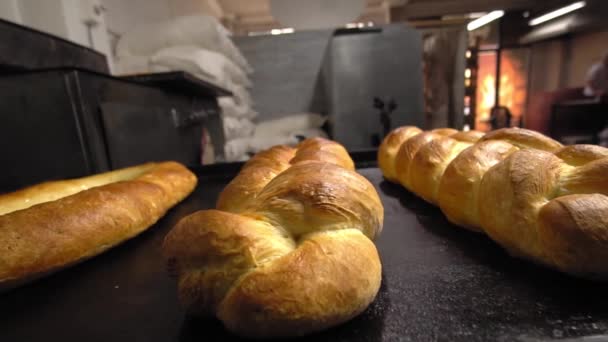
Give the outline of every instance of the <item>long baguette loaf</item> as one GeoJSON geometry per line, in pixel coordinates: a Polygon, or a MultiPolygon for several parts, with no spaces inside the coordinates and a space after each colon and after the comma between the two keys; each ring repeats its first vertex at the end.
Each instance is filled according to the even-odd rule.
{"type": "Polygon", "coordinates": [[[217,316],[231,332],[248,337],[284,337],[304,335],[342,323],[361,313],[373,300],[379,289],[381,278],[381,266],[378,253],[372,241],[381,231],[383,218],[383,208],[375,188],[366,179],[355,172],[353,163],[345,149],[337,143],[321,139],[310,139],[302,142],[296,149],[278,146],[254,156],[220,195],[216,210],[201,211],[182,219],[166,237],[163,248],[171,273],[178,278],[178,297],[189,312],[205,316],[217,316]]]}
{"type": "Polygon", "coordinates": [[[78,179],[48,182],[0,196],[0,290],[6,290],[46,275],[99,254],[112,247],[138,234],[156,222],[169,209],[188,195],[196,185],[196,176],[183,166],[174,162],[146,164],[78,179]]]}
{"type": "Polygon", "coordinates": [[[414,127],[402,127],[389,134],[383,142],[378,153],[379,164],[386,179],[400,184],[434,205],[438,205],[450,221],[467,229],[484,232],[514,256],[525,258],[573,275],[594,278],[608,279],[608,149],[590,145],[576,145],[564,147],[557,142],[536,132],[515,128],[497,130],[484,135],[477,132],[459,132],[447,129],[424,132],[414,127]]]}

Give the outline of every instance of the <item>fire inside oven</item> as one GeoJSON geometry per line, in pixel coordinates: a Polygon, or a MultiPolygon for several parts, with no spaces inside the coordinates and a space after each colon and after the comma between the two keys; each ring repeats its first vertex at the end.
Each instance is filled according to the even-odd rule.
{"type": "Polygon", "coordinates": [[[497,105],[506,108],[511,116],[511,126],[518,126],[526,112],[528,85],[528,50],[524,49],[510,49],[500,51],[500,68],[497,68],[498,55],[497,51],[480,51],[478,57],[477,84],[477,89],[475,93],[476,100],[475,125],[475,129],[485,131],[498,127],[492,127],[491,122],[492,111],[497,105]],[[496,103],[496,85],[497,72],[499,73],[500,81],[498,88],[498,103],[496,103]]]}

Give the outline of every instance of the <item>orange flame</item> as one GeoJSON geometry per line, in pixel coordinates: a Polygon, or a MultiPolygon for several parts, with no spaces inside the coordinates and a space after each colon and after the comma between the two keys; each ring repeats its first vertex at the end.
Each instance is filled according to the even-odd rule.
{"type": "MultiPolygon", "coordinates": [[[[501,57],[501,69],[499,101],[501,106],[507,107],[517,122],[519,117],[524,114],[527,94],[527,79],[524,72],[523,64],[515,55],[509,51],[504,51],[501,57]]],[[[495,104],[495,85],[496,53],[480,53],[478,74],[479,79],[477,92],[476,129],[484,131],[491,129],[488,122],[491,111],[495,104]]]]}

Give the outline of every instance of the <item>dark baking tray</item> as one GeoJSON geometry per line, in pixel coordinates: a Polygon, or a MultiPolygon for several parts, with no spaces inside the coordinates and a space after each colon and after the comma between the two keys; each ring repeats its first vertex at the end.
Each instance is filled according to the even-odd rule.
{"type": "MultiPolygon", "coordinates": [[[[576,279],[511,258],[484,236],[464,231],[449,224],[438,210],[397,186],[384,182],[377,167],[360,170],[378,189],[385,207],[384,230],[377,243],[383,261],[383,283],[376,300],[362,315],[341,326],[306,338],[317,341],[494,341],[535,341],[592,336],[591,341],[601,340],[608,331],[608,287],[604,284],[576,279]]],[[[186,317],[176,302],[175,282],[167,277],[160,255],[160,246],[164,236],[181,217],[200,209],[212,208],[218,194],[237,171],[239,165],[216,166],[198,168],[199,184],[194,193],[143,234],[100,256],[47,278],[0,296],[0,341],[205,341],[233,339],[216,320],[186,317]]]]}

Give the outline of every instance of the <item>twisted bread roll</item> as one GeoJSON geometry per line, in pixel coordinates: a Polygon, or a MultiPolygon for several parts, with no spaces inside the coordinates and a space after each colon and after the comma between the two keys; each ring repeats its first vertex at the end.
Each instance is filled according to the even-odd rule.
{"type": "Polygon", "coordinates": [[[216,210],[200,211],[183,219],[166,237],[163,249],[171,273],[178,277],[178,297],[188,311],[195,314],[218,317],[231,332],[248,337],[277,337],[298,336],[325,329],[348,320],[362,312],[371,302],[379,290],[381,275],[380,259],[372,241],[382,230],[383,208],[374,187],[363,177],[354,171],[354,165],[345,149],[335,142],[317,138],[303,141],[296,149],[278,146],[258,154],[246,163],[239,174],[220,195],[216,210]]]}
{"type": "Polygon", "coordinates": [[[485,233],[512,254],[574,275],[597,278],[608,278],[608,149],[597,146],[585,145],[563,146],[550,138],[529,130],[514,128],[497,130],[483,136],[477,132],[458,132],[451,130],[437,130],[423,133],[416,127],[403,127],[388,135],[379,149],[378,157],[383,173],[388,180],[398,182],[427,201],[440,207],[450,221],[465,228],[485,233]]]}
{"type": "Polygon", "coordinates": [[[47,182],[18,191],[0,196],[0,290],[11,288],[51,273],[94,256],[140,233],[156,222],[167,210],[187,196],[196,186],[196,176],[177,162],[151,163],[73,180],[47,182]]]}
{"type": "Polygon", "coordinates": [[[561,144],[539,133],[523,129],[503,129],[488,133],[469,149],[461,153],[449,163],[441,180],[439,191],[438,202],[441,209],[452,222],[474,231],[481,231],[477,208],[478,204],[478,192],[480,183],[483,176],[490,168],[506,158],[511,154],[522,149],[533,149],[551,152],[555,152],[562,148],[561,144]]]}

